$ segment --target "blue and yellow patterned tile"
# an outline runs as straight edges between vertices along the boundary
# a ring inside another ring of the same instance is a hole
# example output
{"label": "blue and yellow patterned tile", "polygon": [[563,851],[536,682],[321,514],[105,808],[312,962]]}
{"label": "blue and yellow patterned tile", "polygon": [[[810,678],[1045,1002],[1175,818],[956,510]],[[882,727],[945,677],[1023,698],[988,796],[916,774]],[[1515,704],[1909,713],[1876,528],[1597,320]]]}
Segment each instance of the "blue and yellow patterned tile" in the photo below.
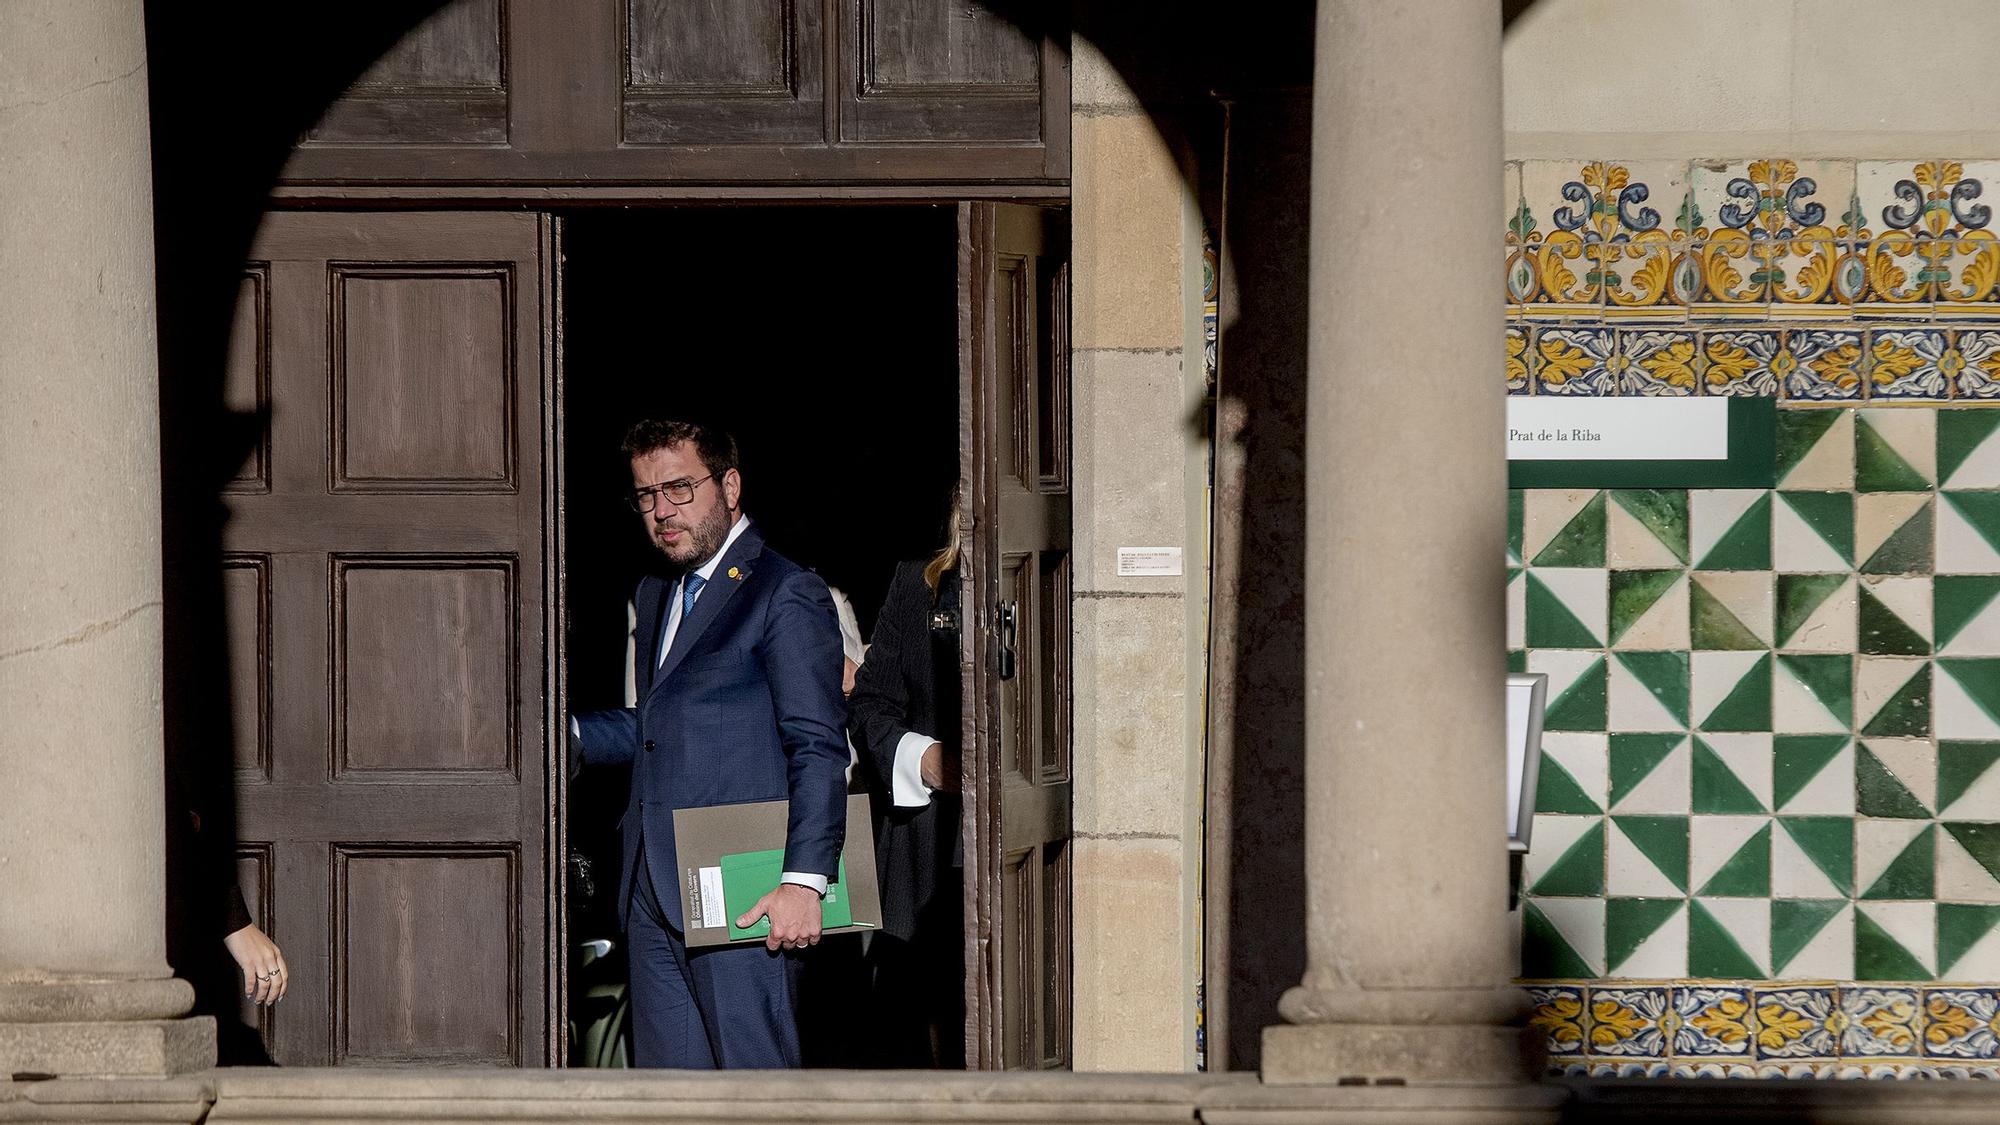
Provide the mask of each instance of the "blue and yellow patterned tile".
{"label": "blue and yellow patterned tile", "polygon": [[1934,315],[1943,321],[1972,318],[1990,319],[2000,314],[2000,241],[1996,241],[1990,230],[1982,229],[1976,232],[1981,237],[1964,237],[1943,242],[1937,263],[1938,275]]}
{"label": "blue and yellow patterned tile", "polygon": [[1922,1052],[1928,1058],[1967,1060],[1992,1060],[2000,1057],[2000,1038],[1996,1038],[1996,1022],[2000,1022],[2000,993],[1991,987],[1925,989],[1922,994],[1923,1016]]}
{"label": "blue and yellow patterned tile", "polygon": [[[1672,276],[1677,252],[1688,240],[1676,221],[1687,194],[1686,163],[1674,161],[1646,161],[1607,166],[1602,174],[1608,187],[1597,192],[1600,210],[1596,229],[1604,247],[1606,319],[1619,322],[1685,319],[1687,306],[1676,294]],[[1610,188],[1623,171],[1623,185]]]}
{"label": "blue and yellow patterned tile", "polygon": [[1902,400],[1943,401],[1949,397],[1953,382],[1964,366],[1962,356],[1951,348],[1946,331],[1934,328],[1877,328],[1869,331],[1868,390],[1871,401]]}
{"label": "blue and yellow patterned tile", "polygon": [[1622,166],[1600,162],[1554,161],[1524,161],[1520,167],[1524,208],[1518,212],[1507,238],[1518,251],[1510,256],[1509,290],[1529,318],[1601,318],[1604,312],[1606,267],[1605,230],[1618,228],[1618,197],[1630,184]]}
{"label": "blue and yellow patterned tile", "polygon": [[1839,1001],[1835,989],[1829,986],[1759,989],[1753,994],[1753,1009],[1756,1017],[1755,1054],[1760,1061],[1795,1062],[1802,1060],[1831,1060],[1839,1054],[1834,1024]]}
{"label": "blue and yellow patterned tile", "polygon": [[1600,1058],[1663,1058],[1668,1054],[1670,1027],[1679,1019],[1673,1012],[1670,987],[1661,986],[1594,987],[1589,991],[1589,1022],[1586,1038],[1586,1054]]}
{"label": "blue and yellow patterned tile", "polygon": [[1619,330],[1617,367],[1621,377],[1621,394],[1648,396],[1684,396],[1696,394],[1701,364],[1698,359],[1697,338],[1694,333],[1681,329],[1649,328],[1639,329],[1628,328]]}
{"label": "blue and yellow patterned tile", "polygon": [[1955,333],[1955,348],[1963,362],[1957,377],[1957,396],[1962,399],[1989,400],[2000,398],[2000,330],[1983,326],[1959,328]]}
{"label": "blue and yellow patterned tile", "polygon": [[1921,1003],[1917,991],[1912,988],[1862,986],[1840,989],[1841,1029],[1839,1049],[1842,1059],[1864,1059],[1914,1057],[1919,1054]]}
{"label": "blue and yellow patterned tile", "polygon": [[1527,325],[1511,324],[1505,330],[1505,369],[1507,393],[1511,395],[1526,395],[1532,392],[1531,355],[1531,330]]}
{"label": "blue and yellow patterned tile", "polygon": [[1771,161],[1779,175],[1758,219],[1764,239],[1761,248],[1770,274],[1774,316],[1789,320],[1839,318],[1851,315],[1851,306],[1861,287],[1861,267],[1852,252],[1851,231],[1842,220],[1851,207],[1854,188],[1854,164],[1843,160],[1808,160],[1794,163],[1795,173],[1786,181],[1782,176],[1788,161]]}
{"label": "blue and yellow patterned tile", "polygon": [[1610,396],[1620,394],[1619,379],[1612,367],[1615,350],[1615,334],[1610,328],[1545,327],[1538,331],[1534,340],[1537,394],[1576,396]]}
{"label": "blue and yellow patterned tile", "polygon": [[1780,333],[1768,330],[1729,330],[1705,332],[1701,338],[1701,394],[1715,396],[1774,396],[1778,394],[1777,378],[1773,366],[1780,352]]}
{"label": "blue and yellow patterned tile", "polygon": [[1784,347],[1772,361],[1773,372],[1780,382],[1785,399],[1803,402],[1851,402],[1861,400],[1865,394],[1864,377],[1865,358],[1863,333],[1858,330],[1793,328],[1785,333]]}
{"label": "blue and yellow patterned tile", "polygon": [[1677,1021],[1671,1045],[1675,1059],[1747,1058],[1751,1056],[1754,1031],[1752,995],[1748,987],[1678,986],[1672,996]]}
{"label": "blue and yellow patterned tile", "polygon": [[1530,1006],[1529,1027],[1539,1033],[1541,1041],[1552,1061],[1560,1057],[1579,1054],[1583,1050],[1586,990],[1581,984],[1533,986],[1527,988]]}

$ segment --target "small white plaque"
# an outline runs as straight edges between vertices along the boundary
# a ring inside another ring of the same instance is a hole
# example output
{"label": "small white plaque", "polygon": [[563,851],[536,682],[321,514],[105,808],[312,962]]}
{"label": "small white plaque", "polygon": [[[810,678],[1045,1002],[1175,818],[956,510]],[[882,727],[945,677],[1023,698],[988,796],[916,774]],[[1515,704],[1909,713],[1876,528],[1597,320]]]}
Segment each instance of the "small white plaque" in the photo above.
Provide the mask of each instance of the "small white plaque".
{"label": "small white plaque", "polygon": [[1117,575],[1121,577],[1152,576],[1179,576],[1183,574],[1183,549],[1179,547],[1118,547],[1117,552]]}
{"label": "small white plaque", "polygon": [[722,876],[720,866],[705,866],[698,869],[701,896],[702,927],[707,928],[716,928],[727,924]]}
{"label": "small white plaque", "polygon": [[1728,460],[1728,400],[1724,398],[1564,398],[1535,396],[1507,398],[1507,455],[1509,460],[1577,460],[1666,461]]}

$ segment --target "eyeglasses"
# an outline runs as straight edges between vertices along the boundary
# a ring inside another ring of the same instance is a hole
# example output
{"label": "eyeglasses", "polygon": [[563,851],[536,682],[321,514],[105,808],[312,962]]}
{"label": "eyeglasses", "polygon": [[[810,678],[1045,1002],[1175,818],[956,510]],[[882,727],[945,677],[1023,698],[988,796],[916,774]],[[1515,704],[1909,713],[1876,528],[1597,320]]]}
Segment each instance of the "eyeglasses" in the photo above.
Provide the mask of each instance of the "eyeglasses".
{"label": "eyeglasses", "polygon": [[680,479],[637,489],[626,495],[626,502],[634,511],[643,514],[653,512],[661,496],[678,508],[693,502],[697,486],[714,478],[710,475],[695,479]]}

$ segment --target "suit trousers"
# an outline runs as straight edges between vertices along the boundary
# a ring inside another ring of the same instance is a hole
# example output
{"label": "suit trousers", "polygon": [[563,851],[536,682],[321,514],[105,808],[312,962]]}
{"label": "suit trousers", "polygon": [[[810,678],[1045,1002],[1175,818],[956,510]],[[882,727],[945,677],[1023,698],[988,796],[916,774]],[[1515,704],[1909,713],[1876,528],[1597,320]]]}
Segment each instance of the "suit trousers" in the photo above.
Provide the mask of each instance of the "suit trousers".
{"label": "suit trousers", "polygon": [[688,950],[683,933],[668,922],[655,894],[641,847],[639,869],[632,880],[628,932],[634,1065],[643,1068],[716,1069],[796,1068],[802,1065],[796,1008],[800,962],[795,954],[769,952],[761,942]]}

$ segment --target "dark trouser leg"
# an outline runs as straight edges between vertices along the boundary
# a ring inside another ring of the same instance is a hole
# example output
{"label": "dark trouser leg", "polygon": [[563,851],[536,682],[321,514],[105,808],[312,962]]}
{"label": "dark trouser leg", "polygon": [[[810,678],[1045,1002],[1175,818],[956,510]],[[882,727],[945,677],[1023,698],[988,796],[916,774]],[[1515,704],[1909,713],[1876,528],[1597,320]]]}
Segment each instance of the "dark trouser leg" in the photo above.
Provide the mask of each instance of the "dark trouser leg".
{"label": "dark trouser leg", "polygon": [[769,952],[761,942],[692,950],[688,954],[688,972],[700,1009],[709,1016],[706,1022],[713,1057],[722,1069],[798,1068],[802,1065],[797,1010],[797,997],[800,963],[798,956]]}
{"label": "dark trouser leg", "polygon": [[716,1069],[717,1061],[697,1000],[682,935],[667,923],[652,890],[641,851],[640,869],[634,879],[627,934],[631,984],[634,1066],[645,1068]]}

